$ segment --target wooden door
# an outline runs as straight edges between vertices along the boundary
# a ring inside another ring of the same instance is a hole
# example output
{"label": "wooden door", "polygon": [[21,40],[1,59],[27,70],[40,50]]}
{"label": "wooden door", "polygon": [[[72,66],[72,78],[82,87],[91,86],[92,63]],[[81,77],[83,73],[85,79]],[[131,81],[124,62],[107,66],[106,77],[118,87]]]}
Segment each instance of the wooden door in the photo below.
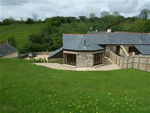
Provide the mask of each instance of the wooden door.
{"label": "wooden door", "polygon": [[74,54],[65,54],[65,64],[73,65],[76,66],[76,55]]}
{"label": "wooden door", "polygon": [[97,53],[99,54],[94,54],[93,60],[93,64],[94,66],[97,65],[102,64],[103,57],[103,53]]}

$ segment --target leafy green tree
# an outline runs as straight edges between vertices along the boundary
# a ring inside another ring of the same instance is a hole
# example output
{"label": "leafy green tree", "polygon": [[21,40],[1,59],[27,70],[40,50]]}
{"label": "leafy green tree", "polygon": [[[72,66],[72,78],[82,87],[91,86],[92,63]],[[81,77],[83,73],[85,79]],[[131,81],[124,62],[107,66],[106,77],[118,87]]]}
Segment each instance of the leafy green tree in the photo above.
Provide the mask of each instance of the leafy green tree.
{"label": "leafy green tree", "polygon": [[28,43],[30,44],[26,45],[26,50],[29,52],[41,52],[46,50],[44,46],[44,45],[33,43]]}
{"label": "leafy green tree", "polygon": [[145,30],[144,26],[146,25],[146,21],[142,19],[138,19],[140,20],[136,20],[132,25],[130,29],[130,31],[135,32],[140,32]]}
{"label": "leafy green tree", "polygon": [[146,20],[146,22],[143,27],[144,28],[143,32],[150,32],[150,20]]}
{"label": "leafy green tree", "polygon": [[33,24],[34,23],[33,19],[29,18],[28,18],[26,22],[26,24]]}
{"label": "leafy green tree", "polygon": [[62,21],[56,20],[54,21],[52,21],[52,26],[60,27],[62,23],[60,22]]}
{"label": "leafy green tree", "polygon": [[86,18],[86,16],[79,16],[80,21],[81,21],[85,22]]}
{"label": "leafy green tree", "polygon": [[36,33],[29,35],[29,39],[32,43],[43,44],[43,38],[41,33],[35,34]]}
{"label": "leafy green tree", "polygon": [[14,20],[8,19],[4,19],[3,21],[3,25],[10,25],[14,23]]}
{"label": "leafy green tree", "polygon": [[10,45],[16,48],[17,48],[17,43],[15,38],[11,36],[12,37],[10,37],[7,39]]}

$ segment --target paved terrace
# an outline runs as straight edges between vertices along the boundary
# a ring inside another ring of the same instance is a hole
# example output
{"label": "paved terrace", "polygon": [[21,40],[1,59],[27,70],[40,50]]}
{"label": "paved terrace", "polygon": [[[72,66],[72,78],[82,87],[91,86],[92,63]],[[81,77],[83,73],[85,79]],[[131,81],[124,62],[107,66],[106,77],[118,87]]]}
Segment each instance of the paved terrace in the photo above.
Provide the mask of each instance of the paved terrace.
{"label": "paved terrace", "polygon": [[95,67],[81,67],[83,68],[77,67],[77,68],[72,66],[68,66],[63,64],[53,63],[33,63],[40,66],[44,66],[49,68],[61,70],[65,70],[78,71],[102,71],[117,70],[122,68],[119,67],[115,64],[114,63],[107,65]]}

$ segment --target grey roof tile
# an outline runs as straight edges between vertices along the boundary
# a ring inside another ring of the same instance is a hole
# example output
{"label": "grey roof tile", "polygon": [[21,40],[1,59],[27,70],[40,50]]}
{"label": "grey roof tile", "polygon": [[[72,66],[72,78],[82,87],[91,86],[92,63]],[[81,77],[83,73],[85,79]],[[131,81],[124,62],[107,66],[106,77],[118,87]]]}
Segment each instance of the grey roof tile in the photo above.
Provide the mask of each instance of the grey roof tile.
{"label": "grey roof tile", "polygon": [[[79,36],[75,36],[77,37],[75,38],[68,43],[67,43],[63,45],[63,49],[71,50],[84,51],[91,51],[97,50],[101,50],[105,49],[101,47],[96,44],[87,38],[86,39],[86,34],[84,37],[83,35],[81,36],[77,35]],[[84,38],[86,41],[86,47],[84,47]]]}
{"label": "grey roof tile", "polygon": [[1,57],[9,54],[17,52],[18,50],[9,44],[0,44],[0,55]]}
{"label": "grey roof tile", "polygon": [[133,45],[144,55],[150,55],[150,45]]}
{"label": "grey roof tile", "polygon": [[50,58],[63,50],[63,47],[60,48],[56,50],[48,56],[48,59],[50,59]]}
{"label": "grey roof tile", "polygon": [[[104,49],[101,47],[97,45],[116,45],[114,44],[122,45],[126,44],[139,45],[143,45],[145,44],[150,45],[150,34],[133,33],[107,33],[103,34],[63,34],[63,48],[60,49],[80,50],[91,50]],[[86,38],[87,42],[87,46],[88,47],[84,48],[84,42],[82,38],[81,37],[82,35],[85,39]],[[59,49],[57,50],[52,54],[51,55],[51,56],[58,53],[59,51]],[[144,46],[141,48],[149,48],[149,46]],[[147,53],[149,53],[148,50]]]}

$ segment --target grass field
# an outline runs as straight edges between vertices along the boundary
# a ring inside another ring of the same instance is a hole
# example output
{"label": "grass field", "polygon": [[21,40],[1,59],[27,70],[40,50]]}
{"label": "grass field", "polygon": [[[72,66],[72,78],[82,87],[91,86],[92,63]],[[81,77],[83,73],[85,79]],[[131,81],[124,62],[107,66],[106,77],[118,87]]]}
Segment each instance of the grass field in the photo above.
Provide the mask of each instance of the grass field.
{"label": "grass field", "polygon": [[[17,49],[19,49],[23,47],[28,41],[28,37],[30,34],[42,32],[42,31],[46,24],[44,23],[40,23],[38,24],[30,24],[32,25],[26,24],[14,24],[10,26],[0,26],[0,40],[4,40],[10,37],[11,36],[15,38],[17,42]],[[88,22],[90,23],[80,23],[62,24],[61,28],[60,26],[60,31],[64,31],[62,30],[66,29],[64,30],[68,32],[66,33],[87,33],[88,29],[89,31],[90,26],[97,25],[98,25],[98,23],[94,23]]]}
{"label": "grass field", "polygon": [[132,113],[150,113],[150,73],[136,70],[132,69],[118,70],[114,71],[92,72],[85,72],[65,71],[50,69],[45,67],[37,66],[33,64],[28,63],[24,60],[12,59],[0,59],[0,113],[123,113],[127,112]]}
{"label": "grass field", "polygon": [[33,33],[38,33],[42,31],[45,25],[45,23],[41,23],[43,24],[30,24],[32,25],[24,24],[16,24],[9,26],[0,26],[0,39],[6,39],[10,37],[11,36],[12,36],[16,39],[18,47],[17,47],[18,49],[23,47],[28,41],[28,36]]}

